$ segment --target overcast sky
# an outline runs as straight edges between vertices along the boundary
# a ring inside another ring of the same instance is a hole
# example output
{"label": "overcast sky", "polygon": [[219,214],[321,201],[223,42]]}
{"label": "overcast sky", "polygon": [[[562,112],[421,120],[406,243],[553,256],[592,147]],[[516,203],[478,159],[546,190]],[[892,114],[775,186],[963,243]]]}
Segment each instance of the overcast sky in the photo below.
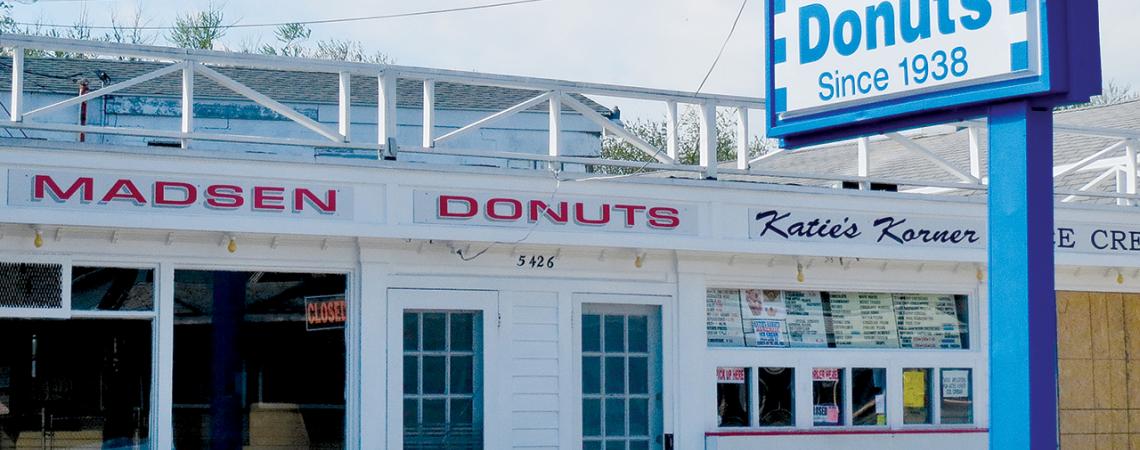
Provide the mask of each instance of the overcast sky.
{"label": "overcast sky", "polygon": [[[438,15],[312,26],[314,40],[329,38],[360,40],[369,50],[380,50],[395,58],[399,64],[621,84],[692,91],[697,88],[716,55],[741,4],[739,0],[546,0],[536,3]],[[496,3],[504,0],[396,0],[370,1],[230,0],[223,4],[227,22],[246,23],[282,22],[388,14]],[[138,5],[151,25],[170,25],[177,14],[209,6],[209,0],[171,1],[120,0],[40,0],[29,5],[16,3],[11,13],[19,22],[72,23],[85,8],[90,25],[108,25],[113,11],[120,19],[131,16]],[[761,96],[763,89],[763,0],[748,0],[741,21],[703,92]],[[1104,77],[1140,89],[1140,0],[1100,0]],[[272,41],[272,28],[232,30],[222,41],[233,49],[245,42]],[[161,36],[157,43],[167,44]]]}

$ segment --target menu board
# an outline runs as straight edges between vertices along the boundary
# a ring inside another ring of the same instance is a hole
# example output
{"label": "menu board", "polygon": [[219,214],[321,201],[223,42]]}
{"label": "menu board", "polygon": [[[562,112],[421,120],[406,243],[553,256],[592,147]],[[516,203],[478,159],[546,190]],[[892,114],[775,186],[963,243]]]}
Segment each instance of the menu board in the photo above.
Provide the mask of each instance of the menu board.
{"label": "menu board", "polygon": [[741,310],[744,326],[745,340],[746,346],[761,347],[788,347],[788,330],[786,324],[786,307],[781,292],[776,290],[766,290],[748,289],[743,291],[744,300],[741,304]]}
{"label": "menu board", "polygon": [[817,348],[835,347],[844,348],[968,349],[968,325],[959,321],[959,303],[965,296],[930,294],[904,294],[849,292],[789,291],[753,289],[708,289],[706,293],[707,319],[707,343],[710,347]]}
{"label": "menu board", "polygon": [[898,348],[898,337],[896,319],[891,295],[879,293],[855,293],[833,292],[829,294],[833,336],[837,348]]}
{"label": "menu board", "polygon": [[953,296],[916,294],[895,294],[894,299],[899,341],[901,348],[932,349],[963,349],[957,314],[956,300]]}
{"label": "menu board", "polygon": [[786,307],[788,340],[791,347],[828,347],[826,324],[822,298],[820,292],[803,291],[784,291],[782,293]]}
{"label": "menu board", "polygon": [[708,289],[706,295],[706,308],[707,314],[706,325],[708,345],[716,347],[737,347],[745,345],[741,313],[741,291],[736,289]]}

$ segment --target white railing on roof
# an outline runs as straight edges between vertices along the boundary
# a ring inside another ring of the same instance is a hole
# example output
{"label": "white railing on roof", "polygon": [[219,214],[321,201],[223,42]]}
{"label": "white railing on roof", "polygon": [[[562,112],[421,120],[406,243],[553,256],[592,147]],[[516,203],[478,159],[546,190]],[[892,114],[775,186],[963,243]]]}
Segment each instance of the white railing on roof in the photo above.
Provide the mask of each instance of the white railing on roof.
{"label": "white railing on roof", "polygon": [[[0,36],[0,45],[12,50],[12,90],[10,120],[0,122],[3,127],[82,133],[120,134],[179,139],[184,147],[197,140],[363,149],[375,150],[382,157],[392,157],[401,152],[443,154],[457,154],[451,149],[435,149],[441,144],[543,103],[549,104],[549,149],[547,155],[507,152],[459,152],[476,156],[569,162],[588,159],[590,164],[599,164],[595,158],[567,158],[562,156],[560,117],[565,106],[654,158],[659,164],[647,168],[700,172],[712,178],[717,174],[715,121],[716,108],[737,108],[740,112],[739,135],[748,136],[747,110],[763,108],[763,99],[727,95],[699,94],[668,90],[425,68],[161,47],[15,35]],[[319,140],[211,133],[195,130],[193,108],[182,107],[180,130],[163,130],[35,122],[36,117],[181,71],[182,78],[181,101],[183,105],[194,105],[195,75],[203,76],[316,133],[325,140]],[[24,104],[24,51],[28,49],[69,52],[100,57],[126,57],[171,63],[163,68],[85,94],[29,111]],[[672,112],[678,104],[691,104],[701,109],[700,167],[677,164],[676,113],[669,122],[671,140],[667,148],[658,149],[580,101],[570,94],[596,95],[628,99],[663,101]],[[210,67],[232,67],[337,74],[339,86],[337,127],[333,128],[320,123]],[[443,135],[434,136],[436,82],[443,82],[542,91],[540,95]],[[378,133],[374,142],[356,142],[351,139],[351,75],[378,77]],[[399,78],[417,80],[423,83],[423,138],[419,145],[396,141],[396,82]],[[748,139],[742,139],[738,161],[746,161]]]}
{"label": "white railing on roof", "polygon": [[[729,175],[847,187],[868,190],[878,185],[905,187],[904,192],[931,194],[985,190],[987,181],[981,162],[980,132],[987,124],[979,120],[951,124],[969,129],[962,150],[968,152],[970,167],[959,167],[914,138],[896,133],[858,139],[854,175],[811,172],[812,167],[797,167],[794,172],[765,169],[765,162],[783,151],[777,150],[749,159],[749,114],[763,111],[764,99],[756,98],[460,71],[339,61],[15,35],[0,35],[0,44],[12,54],[10,120],[0,120],[0,127],[58,132],[138,136],[178,140],[187,148],[196,140],[328,148],[361,149],[375,152],[378,159],[393,158],[402,153],[481,157],[531,161],[549,167],[567,164],[688,173],[708,178]],[[195,104],[195,75],[202,76],[315,133],[319,139],[204,132],[196,129],[193,108],[183,106],[178,130],[60,123],[35,120],[50,113],[162,77],[181,74],[181,105]],[[131,58],[169,63],[150,72],[78,96],[30,110],[25,105],[25,50],[69,52],[95,58]],[[1077,190],[1057,190],[1064,203],[1078,199],[1113,199],[1119,205],[1140,205],[1137,189],[1137,151],[1140,147],[1140,132],[1133,130],[1056,125],[1057,133],[1112,139],[1118,142],[1075,163],[1056,166],[1054,174],[1057,179],[1080,172],[1101,171],[1099,175]],[[338,115],[335,127],[323,124],[215,69],[221,67],[336,74]],[[537,91],[536,96],[443,134],[436,135],[436,82]],[[549,142],[546,154],[458,149],[442,145],[513,115],[547,104]],[[650,162],[564,155],[561,136],[564,107],[571,110],[649,156]],[[623,99],[660,102],[665,112],[667,133],[664,148],[658,148],[579,100],[578,95],[595,95]],[[872,151],[887,140],[945,172],[951,180],[905,179],[873,176]],[[375,140],[358,141],[351,138],[352,75],[376,77],[378,125]],[[396,136],[397,83],[399,79],[420,81],[423,88],[423,134],[419,142],[400,142]],[[692,105],[699,111],[698,164],[681,164],[678,105]],[[736,131],[735,161],[718,161],[716,123],[718,108],[735,108]],[[1096,191],[1101,183],[1115,177],[1116,192]]]}

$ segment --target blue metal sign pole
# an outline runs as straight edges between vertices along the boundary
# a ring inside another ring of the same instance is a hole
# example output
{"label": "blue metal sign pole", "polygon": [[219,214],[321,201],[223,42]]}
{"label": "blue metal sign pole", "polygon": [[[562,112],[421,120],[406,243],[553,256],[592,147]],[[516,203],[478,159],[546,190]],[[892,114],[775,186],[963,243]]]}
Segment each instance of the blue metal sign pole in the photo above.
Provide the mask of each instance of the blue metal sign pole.
{"label": "blue metal sign pole", "polygon": [[1056,449],[1058,444],[1057,379],[1057,323],[1054,284],[1052,138],[1052,107],[1035,107],[1027,100],[991,105],[989,119],[989,221],[990,393],[990,449]]}

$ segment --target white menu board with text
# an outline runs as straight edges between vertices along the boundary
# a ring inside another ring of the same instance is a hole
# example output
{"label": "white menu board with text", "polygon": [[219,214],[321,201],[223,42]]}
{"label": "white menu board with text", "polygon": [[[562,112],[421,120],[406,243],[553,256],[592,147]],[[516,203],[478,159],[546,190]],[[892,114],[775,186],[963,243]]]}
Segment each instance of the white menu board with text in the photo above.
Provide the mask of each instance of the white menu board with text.
{"label": "white menu board with text", "polygon": [[833,292],[829,294],[831,311],[832,327],[836,347],[843,348],[898,348],[897,320],[893,307],[892,295],[880,293]]}
{"label": "white menu board with text", "polygon": [[707,316],[706,320],[707,342],[709,346],[721,346],[730,347],[745,346],[742,323],[740,299],[741,290],[735,289],[708,289],[706,295],[706,308]]}

